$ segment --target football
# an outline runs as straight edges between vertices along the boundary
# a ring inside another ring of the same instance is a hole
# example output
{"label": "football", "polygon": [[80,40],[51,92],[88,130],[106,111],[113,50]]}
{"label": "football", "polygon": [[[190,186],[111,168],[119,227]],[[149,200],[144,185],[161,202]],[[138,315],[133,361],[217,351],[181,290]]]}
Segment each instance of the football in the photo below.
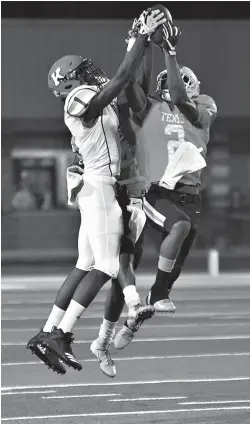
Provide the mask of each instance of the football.
{"label": "football", "polygon": [[[162,24],[161,26],[157,28],[157,29],[151,37],[151,40],[159,47],[160,47],[163,41],[163,39]],[[164,13],[165,18],[170,21],[172,22],[172,18],[171,14],[168,9],[164,6],[160,4],[158,4],[151,7],[152,10],[157,10],[157,9]]]}

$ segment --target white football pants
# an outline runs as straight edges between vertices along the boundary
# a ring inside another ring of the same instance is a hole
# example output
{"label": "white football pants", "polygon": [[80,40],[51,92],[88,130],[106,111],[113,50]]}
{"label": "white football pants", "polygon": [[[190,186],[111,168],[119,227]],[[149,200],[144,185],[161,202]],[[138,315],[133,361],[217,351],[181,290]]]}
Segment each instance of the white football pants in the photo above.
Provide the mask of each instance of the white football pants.
{"label": "white football pants", "polygon": [[84,184],[77,196],[77,202],[81,215],[81,222],[78,239],[78,260],[76,266],[77,268],[88,271],[94,268],[108,274],[112,278],[116,278],[119,270],[119,261],[120,243],[123,232],[122,211],[115,197],[115,177],[99,176],[88,174],[83,175]]}

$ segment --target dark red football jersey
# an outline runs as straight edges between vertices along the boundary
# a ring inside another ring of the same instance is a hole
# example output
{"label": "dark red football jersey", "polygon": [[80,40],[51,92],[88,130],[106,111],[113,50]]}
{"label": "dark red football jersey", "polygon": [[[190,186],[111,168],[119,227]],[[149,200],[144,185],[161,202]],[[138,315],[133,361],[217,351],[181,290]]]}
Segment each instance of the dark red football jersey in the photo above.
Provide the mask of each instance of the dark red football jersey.
{"label": "dark red football jersey", "polygon": [[[183,142],[191,142],[198,148],[202,148],[201,154],[205,159],[207,151],[207,146],[210,136],[210,128],[212,123],[216,116],[217,110],[216,104],[212,98],[206,95],[200,95],[193,100],[196,104],[199,111],[199,117],[196,123],[192,124],[180,111],[177,106],[172,105],[159,97],[149,97],[148,111],[141,128],[137,133],[138,139],[143,139],[146,144],[149,157],[150,178],[151,182],[160,180],[164,173],[168,164],[172,152]],[[184,175],[179,182],[190,185],[196,185],[201,183],[201,170],[193,173]]]}

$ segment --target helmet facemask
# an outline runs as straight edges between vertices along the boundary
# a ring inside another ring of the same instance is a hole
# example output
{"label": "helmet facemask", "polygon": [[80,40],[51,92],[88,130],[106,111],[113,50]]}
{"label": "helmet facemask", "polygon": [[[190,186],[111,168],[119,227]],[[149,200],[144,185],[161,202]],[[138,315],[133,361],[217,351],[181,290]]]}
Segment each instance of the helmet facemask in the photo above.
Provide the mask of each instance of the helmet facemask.
{"label": "helmet facemask", "polygon": [[192,70],[187,67],[183,66],[180,70],[181,76],[185,86],[186,90],[187,93],[190,98],[197,97],[200,93],[200,82]]}
{"label": "helmet facemask", "polygon": [[106,74],[104,72],[101,68],[98,68],[94,66],[91,60],[92,59],[84,59],[80,65],[72,71],[69,72],[65,74],[66,75],[59,80],[64,82],[72,80],[76,80],[80,82],[82,84],[95,85],[99,86],[104,84],[107,80]]}
{"label": "helmet facemask", "polygon": [[[183,65],[180,69],[181,76],[185,86],[187,94],[190,98],[196,97],[199,95],[200,91],[200,82],[192,70],[184,66]],[[157,80],[157,90],[160,94],[163,99],[167,101],[171,101],[171,99],[169,91],[167,84],[167,70],[164,70],[158,75]]]}
{"label": "helmet facemask", "polygon": [[163,99],[167,101],[171,101],[171,99],[169,91],[167,84],[167,71],[165,70],[158,75],[157,80],[157,91]]}
{"label": "helmet facemask", "polygon": [[71,91],[79,86],[84,84],[97,86],[101,89],[104,84],[108,82],[106,75],[101,68],[95,67],[90,59],[84,59],[80,56],[71,55],[60,59],[53,65],[49,73],[48,82],[49,88],[57,98],[65,99]]}

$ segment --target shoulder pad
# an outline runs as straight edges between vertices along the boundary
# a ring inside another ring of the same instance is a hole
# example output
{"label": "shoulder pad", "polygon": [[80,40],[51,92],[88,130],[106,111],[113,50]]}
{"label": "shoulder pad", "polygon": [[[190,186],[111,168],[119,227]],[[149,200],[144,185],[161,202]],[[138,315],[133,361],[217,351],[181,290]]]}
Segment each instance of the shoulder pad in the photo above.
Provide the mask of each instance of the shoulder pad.
{"label": "shoulder pad", "polygon": [[64,109],[69,115],[77,117],[83,115],[92,98],[99,92],[98,88],[95,86],[81,85],[75,89],[70,92],[66,99]]}

